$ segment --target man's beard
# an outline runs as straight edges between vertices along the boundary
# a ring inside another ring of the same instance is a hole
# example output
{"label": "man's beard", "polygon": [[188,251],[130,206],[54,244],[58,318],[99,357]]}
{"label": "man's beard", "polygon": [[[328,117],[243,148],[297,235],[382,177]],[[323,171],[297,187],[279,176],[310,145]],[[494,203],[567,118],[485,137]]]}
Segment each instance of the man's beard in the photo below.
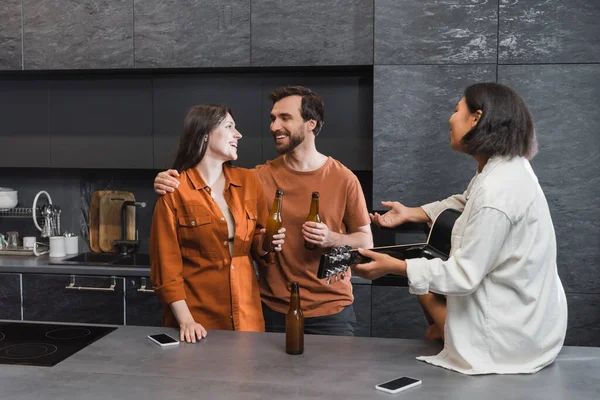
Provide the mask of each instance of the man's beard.
{"label": "man's beard", "polygon": [[276,144],[276,151],[281,155],[283,155],[292,151],[293,150],[304,141],[304,135],[300,134],[292,134],[288,132],[288,141],[289,141],[287,145],[277,146]]}

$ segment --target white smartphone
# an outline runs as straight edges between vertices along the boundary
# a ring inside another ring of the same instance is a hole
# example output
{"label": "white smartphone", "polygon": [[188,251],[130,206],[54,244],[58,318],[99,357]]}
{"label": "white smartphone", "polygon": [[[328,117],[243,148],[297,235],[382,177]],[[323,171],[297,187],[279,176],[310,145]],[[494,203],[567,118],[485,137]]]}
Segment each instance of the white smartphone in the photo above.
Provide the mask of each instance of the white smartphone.
{"label": "white smartphone", "polygon": [[422,382],[420,380],[408,377],[401,377],[396,379],[395,379],[379,384],[375,386],[376,389],[382,391],[392,394],[398,393],[404,390],[420,385]]}
{"label": "white smartphone", "polygon": [[162,347],[175,346],[179,344],[179,341],[166,334],[153,334],[155,335],[150,335],[149,334],[148,339]]}

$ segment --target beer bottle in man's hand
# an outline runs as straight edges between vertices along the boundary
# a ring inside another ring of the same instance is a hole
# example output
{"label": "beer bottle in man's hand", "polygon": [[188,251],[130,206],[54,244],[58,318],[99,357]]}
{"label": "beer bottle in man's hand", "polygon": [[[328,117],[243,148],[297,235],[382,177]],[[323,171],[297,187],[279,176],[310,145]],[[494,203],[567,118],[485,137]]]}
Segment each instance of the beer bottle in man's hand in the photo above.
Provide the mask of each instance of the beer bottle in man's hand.
{"label": "beer bottle in man's hand", "polygon": [[267,220],[266,227],[266,231],[262,247],[262,251],[270,252],[274,251],[272,244],[273,236],[277,234],[279,230],[282,226],[282,220],[281,215],[283,194],[283,190],[277,188],[275,197],[273,203],[272,210]]}
{"label": "beer bottle in man's hand", "polygon": [[300,305],[299,286],[298,282],[291,282],[291,288],[290,303],[289,310],[286,316],[285,326],[286,338],[286,353],[294,355],[302,354],[304,349],[304,317]]}
{"label": "beer bottle in man's hand", "polygon": [[[320,198],[319,192],[312,192],[312,198],[310,207],[310,211],[306,219],[307,222],[315,222],[320,223],[321,219],[319,215],[319,196]],[[317,245],[316,245],[305,240],[304,244],[306,249],[313,250],[317,249]]]}

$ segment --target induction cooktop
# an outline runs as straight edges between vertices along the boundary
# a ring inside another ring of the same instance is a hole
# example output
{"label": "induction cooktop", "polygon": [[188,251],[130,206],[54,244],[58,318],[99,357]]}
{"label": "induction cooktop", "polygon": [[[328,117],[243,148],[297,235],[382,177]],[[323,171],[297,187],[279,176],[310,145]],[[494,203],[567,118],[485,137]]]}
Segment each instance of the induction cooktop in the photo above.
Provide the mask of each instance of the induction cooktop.
{"label": "induction cooktop", "polygon": [[115,327],[28,323],[16,323],[1,322],[0,327],[0,364],[8,364],[38,366],[45,366],[50,367],[55,365],[116,329]]}

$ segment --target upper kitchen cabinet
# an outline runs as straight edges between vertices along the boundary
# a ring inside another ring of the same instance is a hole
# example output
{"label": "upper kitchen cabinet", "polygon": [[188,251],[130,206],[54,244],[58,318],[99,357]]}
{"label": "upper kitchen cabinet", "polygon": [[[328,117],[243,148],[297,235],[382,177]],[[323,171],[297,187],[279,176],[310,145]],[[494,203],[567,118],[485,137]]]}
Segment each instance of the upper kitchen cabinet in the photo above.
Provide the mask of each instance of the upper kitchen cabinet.
{"label": "upper kitchen cabinet", "polygon": [[154,102],[153,106],[154,130],[154,168],[159,169],[171,168],[179,142],[185,115],[192,106],[201,104],[224,103],[231,107],[238,131],[243,135],[238,148],[238,158],[235,165],[251,168],[260,163],[262,154],[261,123],[264,112],[261,108],[261,102],[257,101],[261,95],[261,82],[259,78],[248,79],[238,78],[227,78],[205,75],[200,78],[193,78],[184,76],[159,78],[154,80]]}
{"label": "upper kitchen cabinet", "polygon": [[0,3],[0,70],[18,70],[22,69],[22,47],[21,0],[2,0]]}
{"label": "upper kitchen cabinet", "polygon": [[0,80],[0,167],[50,167],[50,140],[48,132],[48,82],[41,80]]}
{"label": "upper kitchen cabinet", "polygon": [[133,11],[132,0],[23,0],[24,68],[40,70],[55,69],[105,69],[133,67]]}
{"label": "upper kitchen cabinet", "polygon": [[339,65],[373,65],[373,0],[253,0],[252,5],[252,66],[304,66]]}
{"label": "upper kitchen cabinet", "polygon": [[229,67],[250,65],[250,0],[134,0],[135,67],[139,68],[188,67]]}
{"label": "upper kitchen cabinet", "polygon": [[50,105],[49,109],[51,145],[51,166],[71,168],[153,168],[152,108],[152,81],[145,79],[93,79],[83,80],[61,79],[50,82]]}
{"label": "upper kitchen cabinet", "polygon": [[445,0],[424,1],[420,0],[377,0],[375,18],[375,65],[396,64],[457,64],[496,63],[497,36],[498,22],[498,0],[460,0],[449,2]]}
{"label": "upper kitchen cabinet", "polygon": [[501,0],[499,10],[499,63],[503,64],[588,63],[600,63],[600,2],[596,0],[565,1],[561,0],[529,1],[515,1]]}
{"label": "upper kitchen cabinet", "polygon": [[356,171],[372,171],[373,157],[372,126],[373,122],[372,105],[373,93],[370,73],[358,72],[354,75],[349,73],[344,76],[339,73],[335,73],[330,76],[313,77],[296,75],[287,77],[265,78],[263,81],[262,108],[263,137],[262,162],[278,157],[270,129],[270,112],[272,108],[272,102],[269,98],[269,93],[279,86],[294,85],[301,85],[309,88],[320,95],[325,105],[324,116],[324,124],[321,131],[316,138],[316,146],[319,152],[337,159],[350,169]]}

